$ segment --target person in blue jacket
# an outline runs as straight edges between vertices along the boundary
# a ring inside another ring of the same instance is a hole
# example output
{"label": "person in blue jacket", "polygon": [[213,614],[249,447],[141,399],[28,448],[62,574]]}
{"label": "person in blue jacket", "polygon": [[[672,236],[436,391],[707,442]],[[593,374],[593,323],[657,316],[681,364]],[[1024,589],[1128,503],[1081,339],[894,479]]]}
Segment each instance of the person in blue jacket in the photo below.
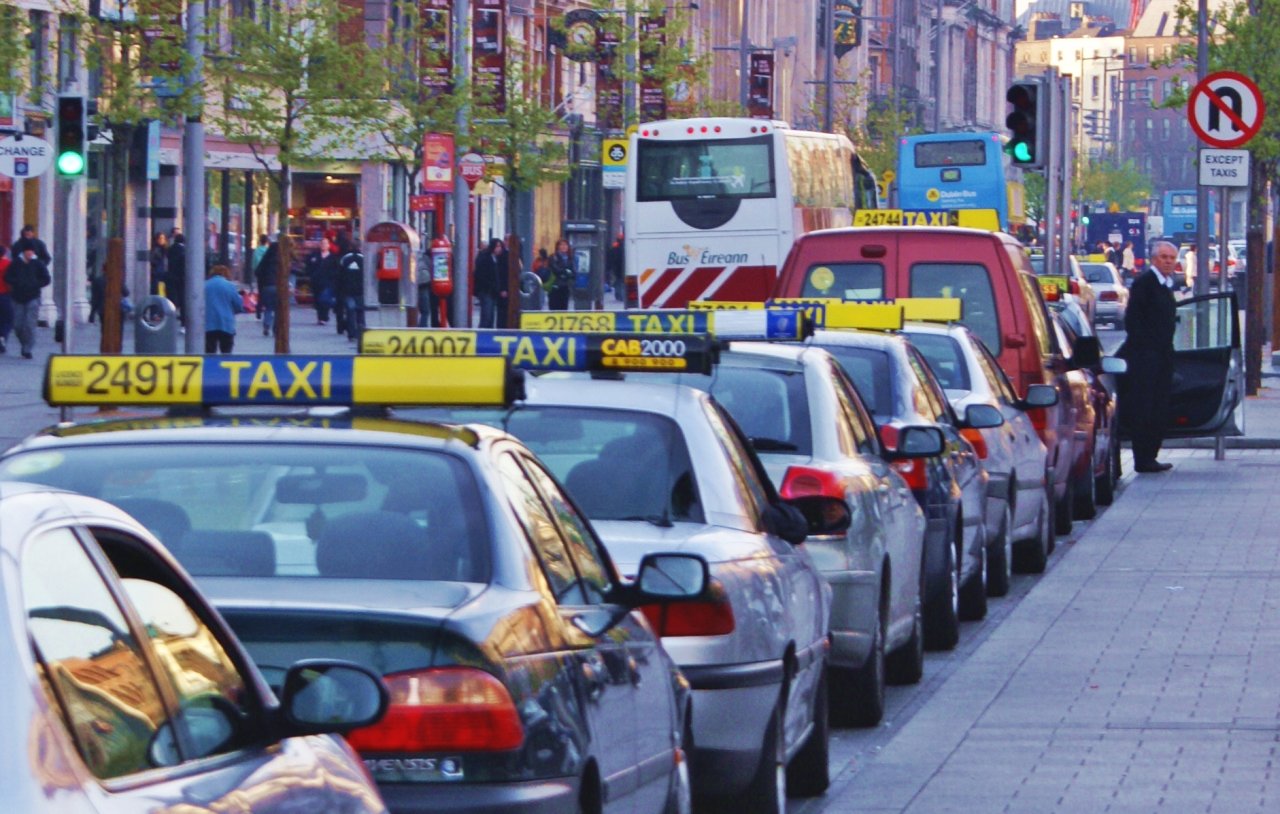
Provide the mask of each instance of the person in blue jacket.
{"label": "person in blue jacket", "polygon": [[242,294],[230,280],[230,270],[226,265],[218,264],[211,268],[205,283],[205,354],[221,353],[230,354],[233,350],[236,328],[235,315],[244,311]]}

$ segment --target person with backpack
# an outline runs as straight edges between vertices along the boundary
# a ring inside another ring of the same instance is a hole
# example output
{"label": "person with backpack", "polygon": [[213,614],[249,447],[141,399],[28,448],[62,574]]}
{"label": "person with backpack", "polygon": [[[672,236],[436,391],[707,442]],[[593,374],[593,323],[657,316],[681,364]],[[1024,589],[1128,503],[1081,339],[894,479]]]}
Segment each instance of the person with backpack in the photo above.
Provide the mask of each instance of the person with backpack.
{"label": "person with backpack", "polygon": [[39,259],[35,246],[27,244],[5,272],[5,280],[9,287],[14,311],[15,332],[20,344],[21,354],[24,359],[32,359],[40,304],[41,290],[50,284],[52,280],[45,263]]}
{"label": "person with backpack", "polygon": [[364,270],[365,260],[358,241],[352,240],[350,251],[341,257],[339,264],[339,277],[338,290],[344,304],[346,332],[350,341],[357,341],[365,329],[364,314]]}
{"label": "person with backpack", "polygon": [[263,253],[254,270],[255,279],[258,289],[258,310],[261,314],[263,335],[273,334],[275,315],[278,305],[278,293],[277,282],[279,248],[278,239],[273,237],[267,250]]}

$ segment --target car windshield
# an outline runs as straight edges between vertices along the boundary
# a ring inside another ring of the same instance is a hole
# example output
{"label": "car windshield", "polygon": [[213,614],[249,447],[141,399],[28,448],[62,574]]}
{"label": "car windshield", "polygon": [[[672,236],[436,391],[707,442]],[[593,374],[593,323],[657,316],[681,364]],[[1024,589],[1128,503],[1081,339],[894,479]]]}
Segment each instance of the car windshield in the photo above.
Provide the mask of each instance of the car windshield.
{"label": "car windshield", "polygon": [[1115,284],[1111,270],[1106,265],[1098,263],[1083,263],[1081,265],[1086,281],[1090,283]]}
{"label": "car windshield", "polygon": [[682,374],[673,380],[709,392],[726,408],[759,453],[782,452],[812,455],[811,425],[804,374],[797,370],[790,371],[751,366],[718,365],[712,377]]}
{"label": "car windshield", "polygon": [[958,342],[949,336],[925,333],[908,332],[907,335],[911,342],[925,358],[938,381],[945,390],[969,391],[972,389],[966,362]]}
{"label": "car windshield", "polygon": [[483,501],[470,467],[453,455],[425,450],[264,442],[256,443],[181,443],[67,447],[54,451],[30,451],[0,461],[0,480],[24,480],[69,489],[113,502],[153,532],[194,577],[300,577],[487,582],[490,570],[489,538]]}
{"label": "car windshield", "polygon": [[891,419],[894,413],[894,401],[890,358],[886,352],[870,348],[836,345],[823,345],[825,349],[839,362],[854,384],[859,395],[878,423]]}

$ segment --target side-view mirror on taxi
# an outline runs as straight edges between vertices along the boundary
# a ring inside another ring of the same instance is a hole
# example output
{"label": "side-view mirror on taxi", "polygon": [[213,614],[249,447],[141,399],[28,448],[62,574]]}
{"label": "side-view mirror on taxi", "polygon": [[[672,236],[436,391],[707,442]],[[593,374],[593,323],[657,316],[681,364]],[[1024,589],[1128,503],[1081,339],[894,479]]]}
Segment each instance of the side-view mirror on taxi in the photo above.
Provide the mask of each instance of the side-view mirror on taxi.
{"label": "side-view mirror on taxi", "polygon": [[853,518],[845,499],[819,495],[812,495],[788,499],[788,503],[798,509],[807,521],[808,528],[806,537],[842,535],[849,529]]}
{"label": "side-view mirror on taxi", "polygon": [[1002,426],[1005,422],[1003,414],[995,406],[988,404],[971,404],[966,408],[963,419],[966,427],[972,429],[988,429]]}
{"label": "side-view mirror on taxi", "polygon": [[1027,387],[1026,394],[1019,405],[1023,409],[1055,407],[1059,400],[1058,390],[1053,386],[1046,384],[1033,384]]}
{"label": "side-view mirror on taxi", "polygon": [[880,428],[880,435],[883,452],[887,460],[906,458],[931,457],[941,455],[945,447],[945,439],[941,431],[935,427],[913,425],[902,427],[891,425],[885,425]]}
{"label": "side-view mirror on taxi", "polygon": [[292,665],[285,674],[281,692],[281,713],[288,728],[294,734],[314,734],[346,731],[375,723],[381,719],[389,702],[388,690],[379,676],[361,665],[345,661],[316,659],[300,661]]}
{"label": "side-view mirror on taxi", "polygon": [[1083,336],[1076,340],[1069,363],[1072,368],[1077,369],[1098,367],[1102,358],[1101,345],[1097,337]]}
{"label": "side-view mirror on taxi", "polygon": [[762,519],[765,530],[793,545],[798,545],[804,542],[809,533],[809,520],[793,500],[780,500],[764,508]]}
{"label": "side-view mirror on taxi", "polygon": [[1109,374],[1123,374],[1127,372],[1127,361],[1118,357],[1110,356],[1104,356],[1101,361],[1101,372]]}
{"label": "side-view mirror on taxi", "polygon": [[692,600],[701,597],[707,589],[709,582],[709,571],[707,563],[701,556],[676,553],[649,553],[642,558],[636,578],[636,585],[646,601]]}

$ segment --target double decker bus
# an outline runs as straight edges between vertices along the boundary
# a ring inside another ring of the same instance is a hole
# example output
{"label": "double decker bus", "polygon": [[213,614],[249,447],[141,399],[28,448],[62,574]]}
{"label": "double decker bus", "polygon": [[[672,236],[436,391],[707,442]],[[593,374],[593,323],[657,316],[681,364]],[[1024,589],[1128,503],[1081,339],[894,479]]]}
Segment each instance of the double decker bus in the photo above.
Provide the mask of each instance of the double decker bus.
{"label": "double decker bus", "polygon": [[797,236],[817,229],[850,225],[856,209],[877,207],[876,178],[858,158],[849,139],[842,135],[796,130],[782,122],[740,118],[697,118],[643,123],[631,137],[625,201],[627,288],[628,305],[645,308],[682,307],[692,300],[709,299],[763,301],[772,295],[778,269]]}
{"label": "double decker bus", "polygon": [[[1196,238],[1198,207],[1196,189],[1167,190],[1162,196],[1163,236],[1178,244],[1195,242]],[[1209,195],[1209,220],[1212,233],[1217,216],[1216,195]]]}
{"label": "double decker bus", "polygon": [[938,211],[969,209],[996,210],[1001,230],[1009,232],[1025,222],[1022,184],[1009,179],[1008,158],[1003,149],[1003,136],[994,132],[915,134],[900,138],[897,176],[899,207],[905,210]]}

